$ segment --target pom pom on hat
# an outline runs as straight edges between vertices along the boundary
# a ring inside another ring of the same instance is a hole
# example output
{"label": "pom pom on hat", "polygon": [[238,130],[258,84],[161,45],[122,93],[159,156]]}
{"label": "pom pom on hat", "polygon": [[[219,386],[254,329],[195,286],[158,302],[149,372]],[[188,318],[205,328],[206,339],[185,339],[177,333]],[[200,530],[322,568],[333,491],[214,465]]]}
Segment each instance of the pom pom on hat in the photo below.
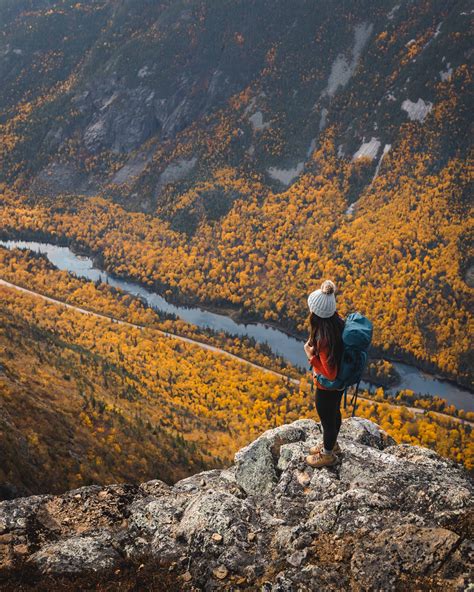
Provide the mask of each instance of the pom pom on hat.
{"label": "pom pom on hat", "polygon": [[336,301],[335,297],[336,285],[330,280],[326,280],[321,284],[321,288],[314,291],[308,296],[308,305],[311,312],[322,318],[328,318],[332,316],[336,310]]}
{"label": "pom pom on hat", "polygon": [[336,292],[336,287],[334,283],[330,280],[325,280],[321,285],[321,292],[325,294],[331,294]]}

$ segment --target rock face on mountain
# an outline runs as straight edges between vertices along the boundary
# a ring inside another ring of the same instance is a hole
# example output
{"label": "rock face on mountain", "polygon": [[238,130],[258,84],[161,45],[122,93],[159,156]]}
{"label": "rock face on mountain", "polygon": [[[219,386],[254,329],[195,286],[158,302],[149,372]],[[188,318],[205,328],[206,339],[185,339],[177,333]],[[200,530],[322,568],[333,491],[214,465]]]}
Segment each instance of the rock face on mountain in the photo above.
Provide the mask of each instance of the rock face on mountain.
{"label": "rock face on mountain", "polygon": [[180,481],[173,486],[155,480],[141,485],[88,486],[58,496],[44,495],[7,501],[0,503],[0,562],[3,581],[12,587],[21,575],[23,586],[52,586],[65,581],[84,588],[86,582],[128,579],[151,590],[254,590],[271,591],[312,590],[371,590],[466,589],[472,556],[469,526],[472,520],[472,483],[461,467],[429,450],[408,445],[398,445],[374,423],[356,417],[344,421],[339,439],[343,452],[337,466],[314,471],[303,463],[309,447],[321,441],[319,424],[307,418],[266,432],[235,455],[235,464],[227,469],[207,471]]}
{"label": "rock face on mountain", "polygon": [[[6,152],[0,160],[0,182],[20,180],[23,186],[37,195],[100,192],[109,200],[108,184],[115,181],[117,168],[133,163],[138,155],[153,153],[155,157],[121,189],[129,204],[143,210],[150,199],[160,206],[160,191],[155,190],[159,177],[179,154],[200,160],[193,174],[198,179],[210,179],[217,161],[247,166],[279,191],[295,181],[308,165],[325,129],[335,125],[338,157],[346,161],[364,159],[369,170],[364,182],[383,171],[383,160],[406,135],[406,123],[415,121],[420,132],[434,126],[441,135],[439,166],[451,156],[469,152],[468,78],[464,78],[472,52],[469,33],[470,4],[466,1],[428,0],[421,9],[410,0],[329,4],[303,0],[295,4],[284,0],[261,0],[250,4],[232,0],[224,4],[203,0],[177,0],[173,2],[109,0],[79,3],[74,0],[34,2],[34,11],[26,0],[0,2],[0,123],[9,122],[1,132]],[[452,113],[437,109],[448,91],[453,99]],[[58,176],[66,165],[73,173],[68,183]],[[222,134],[234,138],[233,142],[210,142]],[[135,187],[146,199],[130,196],[130,187]],[[354,201],[362,189],[361,182],[353,186]],[[430,141],[422,150],[437,150]]]}

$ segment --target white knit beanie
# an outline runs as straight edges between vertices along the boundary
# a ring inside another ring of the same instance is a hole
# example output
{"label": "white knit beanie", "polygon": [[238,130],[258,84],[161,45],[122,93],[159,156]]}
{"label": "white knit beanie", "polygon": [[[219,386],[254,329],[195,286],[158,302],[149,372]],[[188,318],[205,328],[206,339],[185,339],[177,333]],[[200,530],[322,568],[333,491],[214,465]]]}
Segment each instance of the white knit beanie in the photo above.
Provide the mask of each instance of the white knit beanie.
{"label": "white knit beanie", "polygon": [[326,280],[321,284],[321,288],[314,291],[308,296],[308,305],[311,312],[322,318],[328,318],[332,316],[336,310],[336,301],[335,297],[336,285],[330,280]]}

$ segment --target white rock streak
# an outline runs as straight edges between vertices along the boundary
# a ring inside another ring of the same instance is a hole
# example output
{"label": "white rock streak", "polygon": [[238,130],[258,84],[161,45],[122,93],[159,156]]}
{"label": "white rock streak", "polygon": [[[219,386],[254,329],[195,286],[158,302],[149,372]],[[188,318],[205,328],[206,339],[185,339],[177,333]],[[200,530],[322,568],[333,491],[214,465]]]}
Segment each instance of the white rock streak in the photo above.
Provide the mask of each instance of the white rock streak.
{"label": "white rock streak", "polygon": [[261,111],[256,111],[250,118],[249,116],[249,120],[254,130],[259,130],[267,128],[271,125],[268,121],[264,123],[263,119],[263,115]]}
{"label": "white rock streak", "polygon": [[391,144],[385,144],[383,151],[379,159],[372,181],[373,182],[377,176],[382,162],[385,156],[391,148]]}
{"label": "white rock streak", "polygon": [[395,13],[400,7],[400,4],[398,4],[394,6],[387,15],[387,18],[390,20],[394,19]]}
{"label": "white rock streak", "polygon": [[446,66],[447,69],[444,71],[440,71],[439,73],[441,81],[448,81],[452,78],[453,69],[448,61],[448,63]]}
{"label": "white rock streak", "polygon": [[380,147],[381,143],[377,138],[373,137],[367,142],[363,142],[359,149],[354,153],[352,160],[356,160],[362,157],[367,157],[372,160],[376,157]]}
{"label": "white rock streak", "polygon": [[322,96],[327,95],[331,97],[335,94],[338,88],[346,85],[355,71],[359,61],[363,49],[369,38],[373,28],[373,24],[369,23],[362,23],[354,27],[354,44],[352,48],[352,54],[350,64],[344,54],[340,53],[332,64],[330,75],[326,87],[323,91]]}
{"label": "white rock streak", "polygon": [[320,120],[319,125],[319,131],[321,131],[325,128],[326,124],[326,120],[328,112],[328,110],[327,108],[323,108],[321,112]]}
{"label": "white rock streak", "polygon": [[402,103],[401,108],[402,110],[406,111],[410,120],[415,120],[423,122],[426,117],[432,109],[433,103],[427,101],[426,103],[423,99],[419,98],[417,102],[415,103],[407,99]]}
{"label": "white rock streak", "polygon": [[302,171],[304,167],[304,162],[299,162],[295,167],[288,169],[280,169],[273,167],[267,169],[268,174],[274,179],[280,181],[283,185],[288,185],[296,178],[297,178]]}

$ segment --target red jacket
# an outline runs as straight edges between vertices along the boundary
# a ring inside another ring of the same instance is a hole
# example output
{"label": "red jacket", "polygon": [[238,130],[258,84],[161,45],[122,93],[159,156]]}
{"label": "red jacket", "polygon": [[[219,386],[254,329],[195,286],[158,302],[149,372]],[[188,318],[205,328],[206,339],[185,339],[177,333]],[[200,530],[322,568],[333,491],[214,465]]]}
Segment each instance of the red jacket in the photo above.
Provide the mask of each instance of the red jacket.
{"label": "red jacket", "polygon": [[318,382],[314,375],[314,372],[322,374],[330,380],[334,380],[337,376],[338,370],[337,364],[332,366],[328,362],[329,349],[324,341],[319,344],[319,355],[315,354],[311,357],[310,362],[313,369],[313,379],[316,386],[323,390],[332,390],[325,387]]}

